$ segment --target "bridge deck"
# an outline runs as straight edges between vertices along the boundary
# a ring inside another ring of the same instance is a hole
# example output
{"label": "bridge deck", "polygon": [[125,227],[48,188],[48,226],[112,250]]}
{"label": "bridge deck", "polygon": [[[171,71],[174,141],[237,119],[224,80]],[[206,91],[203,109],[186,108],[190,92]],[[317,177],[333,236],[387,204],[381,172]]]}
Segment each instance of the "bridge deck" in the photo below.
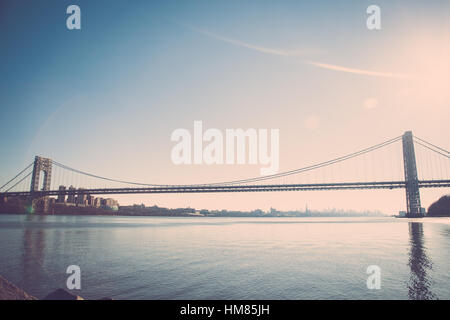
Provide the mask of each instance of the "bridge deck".
{"label": "bridge deck", "polygon": [[[181,186],[177,185],[171,186],[144,187],[134,188],[100,188],[94,189],[54,190],[31,192],[16,192],[0,193],[0,196],[31,196],[35,197],[50,196],[56,196],[60,194],[68,195],[87,194],[130,194],[163,193],[205,193],[228,192],[260,192],[283,191],[304,191],[327,190],[347,190],[370,189],[391,189],[406,188],[406,181],[386,181],[384,182],[358,182],[336,183],[310,184],[277,184],[255,185],[191,185]],[[450,180],[424,180],[419,182],[419,188],[450,187]]]}

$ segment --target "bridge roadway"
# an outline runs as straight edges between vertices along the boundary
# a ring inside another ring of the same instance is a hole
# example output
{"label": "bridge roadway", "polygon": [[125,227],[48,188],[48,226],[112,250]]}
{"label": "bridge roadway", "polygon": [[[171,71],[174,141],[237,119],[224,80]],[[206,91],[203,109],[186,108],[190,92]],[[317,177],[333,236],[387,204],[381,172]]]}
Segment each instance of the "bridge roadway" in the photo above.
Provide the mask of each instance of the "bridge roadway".
{"label": "bridge roadway", "polygon": [[[335,183],[311,184],[275,184],[253,185],[174,185],[131,188],[108,188],[63,190],[65,191],[53,190],[32,192],[16,192],[0,193],[0,196],[12,197],[15,196],[31,196],[35,197],[50,196],[56,196],[60,194],[69,195],[88,194],[92,195],[99,194],[128,194],[173,193],[204,193],[227,192],[259,192],[282,191],[302,191],[325,190],[346,190],[369,189],[393,189],[406,188],[406,181],[387,181],[383,182],[357,182]],[[420,188],[450,187],[450,180],[423,180],[418,182]]]}

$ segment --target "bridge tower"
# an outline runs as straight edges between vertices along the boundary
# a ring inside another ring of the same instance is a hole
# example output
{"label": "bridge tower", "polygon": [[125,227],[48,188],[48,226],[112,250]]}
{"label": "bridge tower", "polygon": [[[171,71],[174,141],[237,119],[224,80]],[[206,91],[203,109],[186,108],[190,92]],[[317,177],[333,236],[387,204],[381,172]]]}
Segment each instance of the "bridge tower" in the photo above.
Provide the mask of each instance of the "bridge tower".
{"label": "bridge tower", "polygon": [[[30,189],[32,206],[38,211],[44,212],[44,213],[48,211],[49,204],[49,200],[48,196],[40,197],[32,194],[39,191],[46,191],[50,190],[52,170],[52,163],[51,159],[42,157],[36,156],[34,162],[33,170],[31,180],[31,184]],[[43,174],[43,189],[39,190],[41,171]]]}
{"label": "bridge tower", "polygon": [[415,154],[412,131],[406,131],[402,138],[403,152],[404,168],[404,172],[406,187],[407,216],[408,217],[421,217],[421,207],[419,187],[417,171]]}
{"label": "bridge tower", "polygon": [[[34,162],[31,183],[30,192],[42,191],[46,191],[50,190],[51,179],[52,167],[52,163],[51,159],[36,156]],[[42,190],[39,190],[39,186],[41,170],[44,174],[43,181],[43,186]]]}

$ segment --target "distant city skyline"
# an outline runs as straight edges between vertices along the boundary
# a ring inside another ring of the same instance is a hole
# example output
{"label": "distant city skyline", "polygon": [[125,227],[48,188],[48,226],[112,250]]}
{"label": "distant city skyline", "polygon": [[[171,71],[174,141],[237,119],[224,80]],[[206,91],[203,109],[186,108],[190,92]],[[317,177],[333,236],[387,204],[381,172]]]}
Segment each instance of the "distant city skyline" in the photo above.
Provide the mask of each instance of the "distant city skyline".
{"label": "distant city skyline", "polygon": [[[398,1],[376,1],[381,9],[381,30],[368,30],[366,24],[368,1],[262,2],[258,1],[196,2],[173,1],[161,2],[136,1],[131,4],[125,1],[75,1],[81,8],[82,30],[66,30],[68,1],[33,3],[22,1],[4,1],[0,10],[0,32],[2,39],[0,67],[0,112],[1,154],[0,183],[4,183],[38,155],[51,158],[72,167],[103,176],[146,183],[169,184],[204,183],[260,176],[260,165],[174,165],[171,161],[171,133],[178,128],[192,128],[194,121],[201,120],[207,128],[257,128],[280,129],[280,172],[295,169],[350,153],[400,135],[409,129],[418,136],[448,149],[450,133],[446,119],[450,119],[450,4],[445,1],[409,1],[407,5]],[[379,210],[392,215],[405,208],[404,190],[383,191],[293,192],[274,193],[151,195],[117,195],[120,204],[144,203],[172,208],[185,207],[237,210],[269,209],[294,210],[308,207],[319,210],[332,207],[353,210]],[[425,208],[450,190],[446,189],[421,189],[422,203]],[[343,168],[343,175],[352,173],[352,168]]]}

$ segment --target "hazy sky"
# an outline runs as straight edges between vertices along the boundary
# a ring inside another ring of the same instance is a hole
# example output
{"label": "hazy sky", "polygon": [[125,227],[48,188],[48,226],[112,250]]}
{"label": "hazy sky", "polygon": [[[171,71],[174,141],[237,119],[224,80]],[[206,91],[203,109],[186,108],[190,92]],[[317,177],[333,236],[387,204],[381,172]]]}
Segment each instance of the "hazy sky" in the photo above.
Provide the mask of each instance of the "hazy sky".
{"label": "hazy sky", "polygon": [[[72,167],[104,176],[138,182],[164,184],[203,183],[259,176],[261,165],[174,165],[169,158],[173,143],[169,136],[177,128],[193,129],[193,120],[202,120],[205,128],[263,128],[280,130],[280,171],[290,170],[334,158],[398,136],[407,130],[448,150],[450,138],[450,3],[446,1],[84,1],[29,1],[7,0],[0,3],[0,160],[0,184],[10,178],[38,155],[49,157]],[[267,209],[271,206],[281,209],[326,208],[379,209],[391,214],[405,208],[404,190],[391,191],[363,191],[172,195],[117,196],[121,203],[144,203],[171,207],[188,206],[198,208]],[[66,25],[66,9],[72,3],[81,7],[81,30],[67,30]],[[381,7],[381,30],[368,30],[366,8],[373,3]],[[425,207],[450,189],[422,190],[422,202]],[[354,167],[341,168],[342,179],[355,180]],[[385,165],[399,168],[395,176],[401,176],[401,156],[394,162],[387,159]],[[401,144],[396,144],[399,156]]]}

